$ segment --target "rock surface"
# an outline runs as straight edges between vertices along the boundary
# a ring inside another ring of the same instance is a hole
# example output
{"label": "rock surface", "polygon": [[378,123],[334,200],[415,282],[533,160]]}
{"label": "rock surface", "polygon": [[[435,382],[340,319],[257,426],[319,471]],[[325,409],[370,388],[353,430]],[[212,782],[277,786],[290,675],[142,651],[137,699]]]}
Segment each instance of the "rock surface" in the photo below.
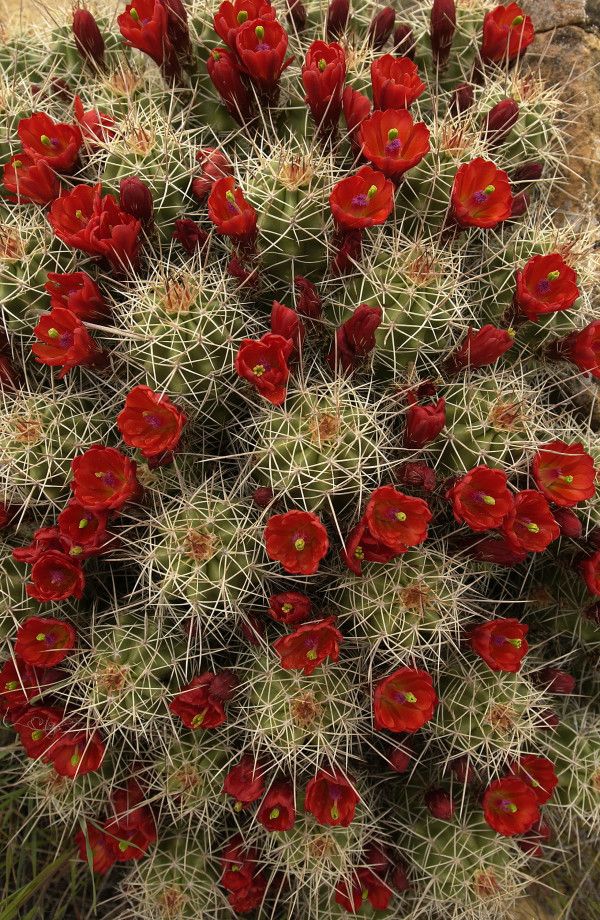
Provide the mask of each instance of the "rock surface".
{"label": "rock surface", "polygon": [[523,3],[523,7],[531,17],[537,32],[543,32],[553,29],[573,25],[583,25],[587,22],[586,0],[529,0]]}

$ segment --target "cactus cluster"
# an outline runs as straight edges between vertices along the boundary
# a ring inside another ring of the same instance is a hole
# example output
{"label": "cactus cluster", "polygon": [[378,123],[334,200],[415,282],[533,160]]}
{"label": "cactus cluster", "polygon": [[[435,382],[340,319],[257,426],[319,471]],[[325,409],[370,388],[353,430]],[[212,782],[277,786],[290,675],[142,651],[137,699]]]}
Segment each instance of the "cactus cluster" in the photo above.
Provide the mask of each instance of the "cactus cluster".
{"label": "cactus cluster", "polygon": [[[534,878],[552,886],[552,873],[597,841],[600,828],[600,546],[599,431],[600,325],[592,303],[598,272],[596,236],[585,215],[568,224],[554,211],[552,195],[564,177],[570,114],[531,64],[535,25],[515,2],[490,8],[481,0],[408,0],[400,12],[365,1],[227,0],[214,8],[196,0],[131,0],[113,23],[80,7],[49,30],[8,33],[0,48],[2,195],[0,202],[0,530],[0,715],[4,720],[1,771],[25,803],[21,847],[38,827],[51,826],[57,871],[69,864],[80,888],[69,915],[65,892],[51,887],[42,915],[154,920],[403,918],[414,920],[497,920],[510,915]],[[6,902],[31,907],[42,882]]]}

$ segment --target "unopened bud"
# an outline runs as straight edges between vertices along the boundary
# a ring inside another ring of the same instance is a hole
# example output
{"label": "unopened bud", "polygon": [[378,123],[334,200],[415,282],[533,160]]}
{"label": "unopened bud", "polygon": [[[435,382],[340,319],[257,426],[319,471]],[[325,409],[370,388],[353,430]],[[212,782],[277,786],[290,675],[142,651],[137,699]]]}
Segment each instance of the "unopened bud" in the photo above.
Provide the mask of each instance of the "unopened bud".
{"label": "unopened bud", "polygon": [[532,182],[540,179],[543,173],[543,164],[535,161],[531,161],[520,166],[516,169],[513,175],[513,181],[518,182]]}
{"label": "unopened bud", "polygon": [[571,695],[575,689],[576,682],[574,677],[568,673],[559,669],[547,667],[542,670],[538,675],[539,683],[544,687],[547,692],[563,695]]}
{"label": "unopened bud", "polygon": [[287,0],[288,11],[287,16],[291,26],[295,28],[298,32],[303,31],[307,22],[307,12],[305,7],[301,0]]}
{"label": "unopened bud", "polygon": [[529,208],[530,198],[527,192],[523,191],[513,196],[511,211],[511,218],[516,218],[520,217],[527,212],[528,208]]}
{"label": "unopened bud", "polygon": [[405,57],[413,60],[415,55],[415,50],[416,44],[413,31],[409,25],[404,23],[400,23],[395,28],[393,37],[394,53],[399,56]]}
{"label": "unopened bud", "polygon": [[489,144],[495,146],[502,143],[507,137],[519,118],[519,107],[513,99],[504,99],[495,105],[487,114],[485,121],[484,133],[486,139]]}
{"label": "unopened bud", "polygon": [[79,53],[83,59],[103,69],[105,65],[104,59],[105,43],[95,18],[87,9],[76,9],[73,16],[72,29],[76,45]]}
{"label": "unopened bud", "polygon": [[454,0],[434,0],[431,12],[430,27],[430,34],[431,46],[434,60],[440,68],[447,64],[456,27],[456,9]]}
{"label": "unopened bud", "polygon": [[425,804],[432,815],[439,820],[450,821],[454,813],[454,804],[449,793],[443,789],[439,788],[434,788],[427,791],[424,798]]}
{"label": "unopened bud", "polygon": [[326,31],[328,40],[330,41],[339,37],[345,30],[349,18],[350,6],[349,0],[331,0],[329,5],[327,14]]}
{"label": "unopened bud", "polygon": [[261,508],[267,508],[276,500],[272,489],[268,487],[259,487],[253,492],[252,499],[257,506]]}
{"label": "unopened bud", "polygon": [[376,50],[381,50],[392,34],[394,28],[395,18],[395,10],[391,7],[385,7],[374,16],[369,27],[368,37],[372,46]]}
{"label": "unopened bud", "polygon": [[451,116],[456,117],[461,115],[473,106],[474,102],[474,89],[472,85],[468,83],[462,83],[455,88],[449,107],[449,112]]}
{"label": "unopened bud", "polygon": [[554,518],[559,527],[562,536],[572,539],[577,539],[581,537],[583,530],[581,521],[577,515],[572,509],[563,507],[555,507],[552,512]]}
{"label": "unopened bud", "polygon": [[147,185],[134,175],[121,180],[120,185],[120,203],[123,210],[139,220],[146,225],[150,224],[153,218],[154,206],[152,196]]}

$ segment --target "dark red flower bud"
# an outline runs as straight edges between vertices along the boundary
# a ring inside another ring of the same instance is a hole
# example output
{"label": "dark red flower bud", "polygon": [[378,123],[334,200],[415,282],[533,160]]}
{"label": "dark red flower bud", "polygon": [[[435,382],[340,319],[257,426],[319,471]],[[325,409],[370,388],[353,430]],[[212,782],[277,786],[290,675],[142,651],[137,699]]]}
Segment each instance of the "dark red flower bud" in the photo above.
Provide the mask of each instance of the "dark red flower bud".
{"label": "dark red flower bud", "polygon": [[183,57],[190,51],[190,40],[188,23],[187,18],[187,11],[181,0],[162,0],[163,3],[167,10],[168,16],[167,35],[175,51],[179,56]]}
{"label": "dark red flower bud", "polygon": [[301,0],[287,0],[287,4],[288,10],[287,17],[290,24],[296,31],[300,32],[304,30],[307,22],[307,12],[305,7]]}
{"label": "dark red flower bud", "polygon": [[409,25],[405,23],[400,23],[395,27],[393,39],[394,51],[398,56],[408,58],[412,60],[414,59],[416,44],[413,31]]}
{"label": "dark red flower bud", "polygon": [[560,723],[558,716],[555,712],[549,709],[546,709],[539,712],[535,720],[535,723],[537,727],[543,730],[554,730]]}
{"label": "dark red flower bud", "polygon": [[512,177],[514,182],[532,182],[540,179],[543,173],[543,163],[532,161],[519,166],[514,172]]}
{"label": "dark red flower bud", "polygon": [[326,26],[326,32],[328,40],[338,38],[344,31],[346,27],[350,10],[350,4],[349,0],[331,0],[328,8]]}
{"label": "dark red flower bud", "polygon": [[82,58],[104,69],[105,65],[104,57],[105,49],[105,43],[97,23],[93,15],[87,9],[76,9],[73,14],[72,29],[76,46]]}
{"label": "dark red flower bud", "polygon": [[271,331],[275,334],[287,339],[293,343],[294,349],[293,356],[301,349],[305,334],[305,330],[304,326],[295,310],[287,307],[277,301],[273,301],[271,316]]}
{"label": "dark red flower bud", "polygon": [[342,231],[334,236],[332,242],[336,249],[334,257],[330,265],[330,270],[333,276],[339,276],[353,272],[362,256],[362,231],[359,229]]}
{"label": "dark red flower bud", "polygon": [[372,45],[375,50],[381,50],[392,34],[395,22],[395,10],[388,6],[379,11],[373,18],[369,26],[368,37]]}
{"label": "dark red flower bud", "polygon": [[268,508],[275,500],[275,496],[272,489],[269,487],[260,487],[255,489],[252,495],[252,498],[255,504],[260,508]]}
{"label": "dark red flower bud", "polygon": [[148,225],[152,222],[153,218],[154,206],[152,195],[148,187],[145,183],[135,176],[130,176],[121,180],[120,185],[120,205],[123,210],[140,220],[143,224]]}
{"label": "dark red flower bud", "polygon": [[568,508],[554,507],[552,511],[553,516],[560,529],[561,535],[572,539],[579,539],[582,535],[583,529],[581,521],[572,509]]}
{"label": "dark red flower bud", "polygon": [[600,602],[588,606],[583,612],[583,615],[585,619],[596,624],[600,626]]}
{"label": "dark red flower bud", "polygon": [[439,788],[432,788],[425,793],[424,801],[427,808],[434,817],[440,820],[450,821],[454,813],[454,804],[451,796],[446,790]]}
{"label": "dark red flower bud", "polygon": [[546,692],[563,695],[571,695],[574,691],[576,686],[576,682],[574,677],[566,672],[555,668],[545,667],[538,675],[538,682],[545,687]]}
{"label": "dark red flower bud", "polygon": [[403,446],[408,449],[419,449],[436,439],[446,425],[445,399],[441,398],[436,402],[425,406],[415,405],[410,406],[406,414],[406,426],[404,435]]}
{"label": "dark red flower bud", "polygon": [[375,333],[381,322],[383,313],[380,308],[361,304],[354,312],[352,316],[337,329],[335,343],[327,359],[331,367],[340,366],[343,372],[347,373],[357,368],[363,360],[375,347]]}
{"label": "dark red flower bud", "polygon": [[396,479],[400,483],[418,488],[428,492],[434,491],[436,487],[436,474],[434,469],[424,462],[420,461],[408,461],[399,465],[395,472]]}
{"label": "dark red flower bud", "polygon": [[316,287],[313,283],[301,276],[295,276],[294,286],[299,295],[296,304],[296,312],[300,315],[312,319],[317,319],[321,316],[322,310],[322,302]]}
{"label": "dark red flower bud", "polygon": [[209,237],[206,231],[191,219],[187,218],[179,218],[175,222],[172,238],[181,244],[188,254],[192,255],[198,250],[204,248],[208,241]]}
{"label": "dark red flower bud", "polygon": [[430,32],[431,46],[434,60],[440,68],[447,64],[456,27],[456,9],[454,0],[434,0],[431,11]]}
{"label": "dark red flower bud", "polygon": [[22,376],[21,372],[6,355],[0,355],[0,390],[12,391],[18,388],[22,380]]}
{"label": "dark red flower bud", "polygon": [[540,858],[543,854],[542,845],[552,838],[553,834],[551,829],[541,817],[538,822],[517,841],[519,848],[530,856]]}
{"label": "dark red flower bud", "polygon": [[227,156],[219,148],[207,148],[199,149],[195,156],[201,168],[201,174],[193,179],[192,186],[193,193],[198,200],[203,201],[209,194],[215,181],[219,179],[232,174],[233,168]]}
{"label": "dark red flower bud", "polygon": [[472,369],[483,367],[493,363],[510,349],[514,343],[515,336],[513,331],[500,329],[491,325],[487,325],[478,330],[468,329],[467,336],[445,362],[444,369],[448,374],[454,374],[468,367]]}
{"label": "dark red flower bud", "polygon": [[343,93],[342,100],[342,107],[344,118],[352,146],[355,153],[359,152],[360,146],[357,136],[358,129],[361,123],[367,118],[371,111],[371,103],[368,97],[349,86],[346,86]]}
{"label": "dark red flower bud", "polygon": [[528,193],[524,191],[514,194],[512,202],[510,218],[513,219],[523,216],[528,210],[530,202],[530,197]]}
{"label": "dark red flower bud", "polygon": [[571,361],[583,373],[588,373],[596,379],[600,379],[600,320],[595,320],[581,330],[572,333],[561,339],[556,340],[547,347],[546,352],[547,356],[554,359]]}
{"label": "dark red flower bud", "polygon": [[454,90],[449,106],[449,112],[451,116],[457,117],[472,107],[474,103],[474,89],[472,85],[468,83],[461,83]]}
{"label": "dark red flower bud", "polygon": [[228,48],[219,47],[212,50],[207,59],[206,65],[209,76],[232,117],[240,124],[244,124],[251,118],[252,110],[252,100],[248,90],[242,78],[238,64],[234,55]]}
{"label": "dark red flower bud", "polygon": [[485,120],[484,135],[487,142],[492,145],[497,145],[502,143],[506,138],[518,120],[519,114],[519,105],[512,99],[508,98],[501,101],[494,106],[487,114]]}
{"label": "dark red flower bud", "polygon": [[407,890],[410,886],[408,879],[405,865],[401,863],[397,863],[393,869],[390,877],[391,883],[397,892],[401,893]]}
{"label": "dark red flower bud", "polygon": [[390,747],[385,755],[387,761],[392,769],[398,773],[405,773],[409,768],[414,758],[412,750],[407,744]]}
{"label": "dark red flower bud", "polygon": [[450,762],[449,767],[456,780],[460,783],[469,785],[475,783],[478,779],[477,774],[470,761],[468,755],[463,755]]}

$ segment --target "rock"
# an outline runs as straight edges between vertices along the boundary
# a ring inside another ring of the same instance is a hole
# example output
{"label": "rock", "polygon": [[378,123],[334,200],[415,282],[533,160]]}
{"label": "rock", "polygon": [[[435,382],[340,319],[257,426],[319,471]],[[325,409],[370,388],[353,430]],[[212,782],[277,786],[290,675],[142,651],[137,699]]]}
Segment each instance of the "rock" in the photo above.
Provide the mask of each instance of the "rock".
{"label": "rock", "polygon": [[552,29],[575,25],[583,25],[586,21],[586,0],[525,0],[521,6],[531,17],[537,32],[544,32]]}

